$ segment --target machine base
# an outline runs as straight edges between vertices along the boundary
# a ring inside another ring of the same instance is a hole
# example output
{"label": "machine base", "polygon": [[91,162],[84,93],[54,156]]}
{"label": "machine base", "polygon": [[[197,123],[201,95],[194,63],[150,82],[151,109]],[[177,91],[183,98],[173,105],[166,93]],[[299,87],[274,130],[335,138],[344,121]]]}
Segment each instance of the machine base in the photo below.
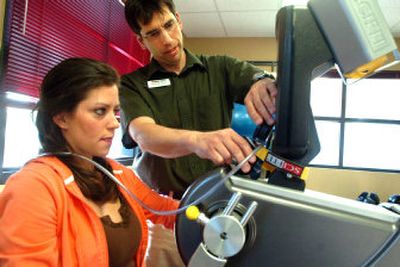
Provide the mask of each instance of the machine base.
{"label": "machine base", "polygon": [[[238,206],[235,211],[239,217],[243,214],[240,207],[247,207],[252,200],[258,201],[258,206],[252,218],[246,227],[246,240],[243,249],[236,255],[227,259],[226,266],[319,266],[363,266],[373,262],[378,266],[397,266],[400,261],[400,251],[399,232],[400,216],[381,207],[308,190],[303,192],[270,185],[262,181],[256,181],[233,176],[223,185],[218,188],[214,194],[199,205],[199,209],[210,218],[217,215],[226,205],[233,192],[239,192],[243,195]],[[202,241],[202,226],[196,222],[190,221],[183,215],[177,215],[176,236],[179,250],[185,263],[188,264],[192,256]],[[189,204],[211,189],[221,178],[226,171],[221,168],[199,180],[188,189],[181,202],[181,206]]]}

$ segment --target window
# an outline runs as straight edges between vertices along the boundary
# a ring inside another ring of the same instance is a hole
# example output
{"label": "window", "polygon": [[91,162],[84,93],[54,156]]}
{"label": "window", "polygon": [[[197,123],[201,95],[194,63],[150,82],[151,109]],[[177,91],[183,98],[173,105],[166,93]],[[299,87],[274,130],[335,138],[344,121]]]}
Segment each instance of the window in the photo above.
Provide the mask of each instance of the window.
{"label": "window", "polygon": [[6,107],[7,116],[7,120],[5,132],[5,144],[3,164],[3,168],[17,168],[21,166],[30,159],[38,155],[40,147],[39,141],[37,135],[37,130],[34,124],[32,111],[30,109],[22,108]]}
{"label": "window", "polygon": [[345,124],[344,145],[344,152],[343,165],[348,167],[381,169],[392,170],[400,170],[400,158],[397,153],[400,149],[400,143],[399,139],[400,133],[400,124],[382,123],[356,122],[349,122]]}
{"label": "window", "polygon": [[319,139],[321,145],[321,149],[319,153],[313,160],[310,164],[316,164],[332,166],[338,166],[339,162],[340,133],[340,125],[338,122],[319,120],[315,122]]}
{"label": "window", "polygon": [[400,81],[398,72],[385,72],[351,84],[345,85],[337,75],[315,79],[311,86],[311,104],[321,145],[321,151],[310,164],[316,166],[329,166],[343,168],[352,168],[370,170],[391,171],[396,172],[400,171],[400,157],[396,154],[400,149],[400,110],[397,102],[400,97]]}
{"label": "window", "polygon": [[[21,167],[26,162],[38,155],[41,147],[38,137],[38,133],[34,121],[35,115],[32,111],[33,102],[25,102],[25,107],[6,107],[6,111],[7,115],[5,131],[5,143],[3,165],[3,169],[15,169]],[[127,157],[132,157],[133,153],[131,149],[124,149],[121,142],[122,134],[122,129],[120,128],[115,131],[114,139],[108,156],[115,159]],[[12,94],[12,97],[19,97],[20,100],[22,95]],[[36,99],[30,98],[31,101]]]}
{"label": "window", "polygon": [[350,118],[363,119],[394,120],[400,120],[400,110],[398,102],[400,98],[400,79],[391,79],[371,78],[362,80],[348,86],[347,88],[346,117]]}
{"label": "window", "polygon": [[342,91],[342,80],[338,78],[319,78],[312,81],[311,86],[311,94],[310,100],[314,116],[321,117],[330,117],[339,118],[341,115]]}
{"label": "window", "polygon": [[320,153],[314,158],[311,164],[315,164],[331,166],[339,166],[340,128],[340,124],[342,97],[342,80],[339,78],[318,78],[312,81],[311,86],[310,101],[314,116],[318,118],[325,118],[325,120],[322,119],[316,120],[316,126],[321,147]]}

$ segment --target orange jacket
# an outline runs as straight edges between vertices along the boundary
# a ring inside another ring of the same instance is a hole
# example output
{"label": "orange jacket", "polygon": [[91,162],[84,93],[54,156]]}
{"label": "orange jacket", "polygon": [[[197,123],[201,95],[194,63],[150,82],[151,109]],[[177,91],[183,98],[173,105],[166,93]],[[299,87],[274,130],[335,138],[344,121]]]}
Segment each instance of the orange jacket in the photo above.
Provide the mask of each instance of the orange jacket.
{"label": "orange jacket", "polygon": [[[102,223],[92,208],[85,202],[84,197],[73,178],[71,171],[60,161],[55,157],[41,157],[31,161],[18,172],[9,178],[3,191],[0,195],[0,266],[64,266],[85,266],[108,267],[108,251],[106,238]],[[148,187],[128,168],[114,161],[109,160],[115,176],[133,193],[148,205],[155,209],[162,210],[169,210],[178,208],[178,202],[169,198],[160,195]],[[146,218],[156,223],[163,224],[169,228],[173,228],[175,216],[157,216],[144,209],[124,191],[120,190],[132,209],[138,217],[142,227],[142,240],[136,256],[136,266],[144,266],[144,257],[148,242],[148,231],[146,223]]]}

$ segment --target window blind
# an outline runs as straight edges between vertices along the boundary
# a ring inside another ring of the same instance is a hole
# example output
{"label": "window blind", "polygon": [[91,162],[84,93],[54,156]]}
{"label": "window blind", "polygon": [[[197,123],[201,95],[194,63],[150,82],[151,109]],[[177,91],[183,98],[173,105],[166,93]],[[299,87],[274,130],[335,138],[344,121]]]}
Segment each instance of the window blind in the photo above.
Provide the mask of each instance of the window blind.
{"label": "window blind", "polygon": [[49,69],[64,59],[70,57],[87,57],[100,60],[113,65],[122,75],[148,63],[150,57],[148,51],[142,49],[137,42],[136,37],[125,21],[124,8],[117,0],[106,0],[102,1],[92,0],[78,1],[34,0],[10,0],[7,7],[8,17],[5,29],[5,61],[2,90],[21,93],[36,97],[38,96],[38,90],[41,81]]}

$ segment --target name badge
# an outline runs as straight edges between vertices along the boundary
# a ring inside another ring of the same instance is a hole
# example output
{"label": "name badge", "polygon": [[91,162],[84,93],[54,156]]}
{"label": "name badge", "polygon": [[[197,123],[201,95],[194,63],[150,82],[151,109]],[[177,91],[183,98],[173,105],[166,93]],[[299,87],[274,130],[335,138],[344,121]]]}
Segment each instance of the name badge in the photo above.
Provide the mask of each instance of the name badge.
{"label": "name badge", "polygon": [[171,85],[170,79],[166,78],[167,79],[153,80],[147,81],[148,88],[155,88],[167,86]]}

